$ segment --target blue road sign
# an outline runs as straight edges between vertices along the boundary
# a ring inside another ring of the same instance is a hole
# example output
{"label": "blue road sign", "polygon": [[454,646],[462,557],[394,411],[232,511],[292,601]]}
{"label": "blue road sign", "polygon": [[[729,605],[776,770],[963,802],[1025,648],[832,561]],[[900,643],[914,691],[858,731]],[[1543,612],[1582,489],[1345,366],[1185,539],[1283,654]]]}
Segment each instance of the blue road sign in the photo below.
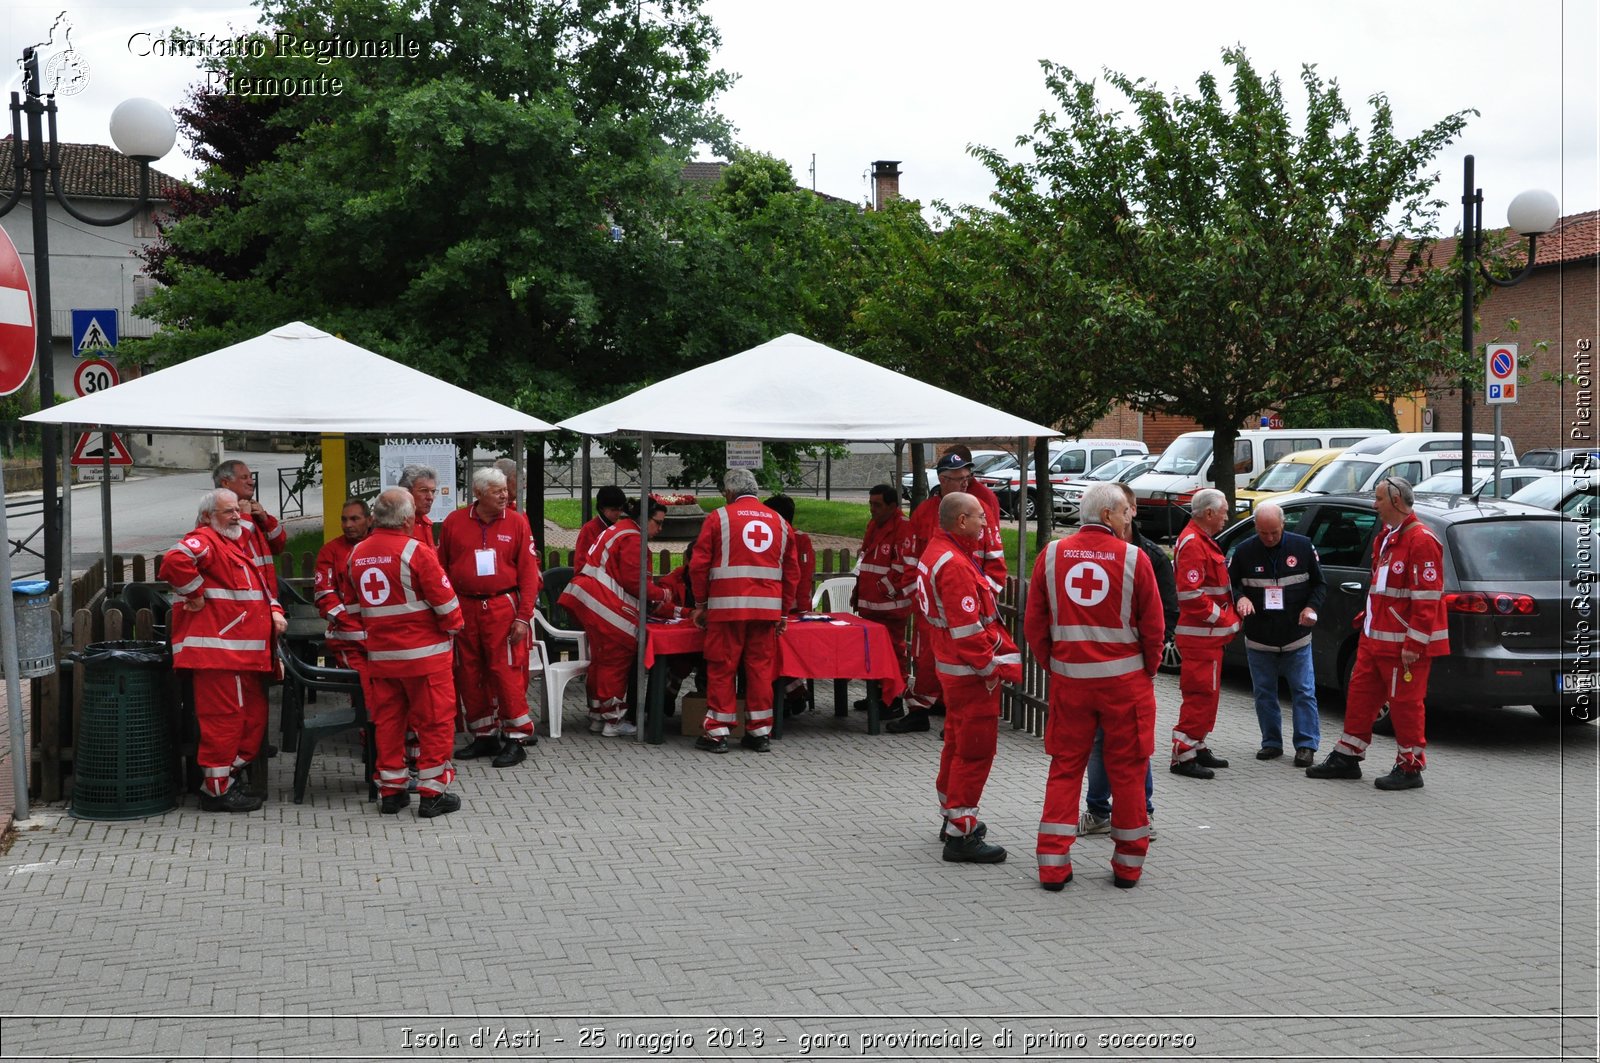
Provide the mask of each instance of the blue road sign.
{"label": "blue road sign", "polygon": [[90,309],[75,309],[71,309],[72,334],[72,352],[74,357],[97,357],[114,351],[118,342],[118,311],[112,308]]}

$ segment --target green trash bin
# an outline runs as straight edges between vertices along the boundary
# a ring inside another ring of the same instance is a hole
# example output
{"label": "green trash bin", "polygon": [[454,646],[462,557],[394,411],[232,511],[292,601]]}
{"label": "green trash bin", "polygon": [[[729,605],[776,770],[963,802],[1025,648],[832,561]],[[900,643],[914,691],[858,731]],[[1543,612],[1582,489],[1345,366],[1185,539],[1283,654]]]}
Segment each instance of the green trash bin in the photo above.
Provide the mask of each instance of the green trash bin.
{"label": "green trash bin", "polygon": [[71,812],[75,818],[95,820],[128,820],[160,814],[175,808],[177,794],[165,692],[172,659],[165,643],[146,641],[95,642],[71,657],[84,672],[80,730],[76,736]]}

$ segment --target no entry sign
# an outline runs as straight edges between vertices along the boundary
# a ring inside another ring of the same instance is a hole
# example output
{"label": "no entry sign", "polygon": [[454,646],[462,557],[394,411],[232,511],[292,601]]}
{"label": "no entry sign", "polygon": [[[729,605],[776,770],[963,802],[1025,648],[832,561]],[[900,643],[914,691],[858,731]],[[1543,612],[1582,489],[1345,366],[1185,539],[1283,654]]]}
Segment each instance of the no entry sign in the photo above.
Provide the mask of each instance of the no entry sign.
{"label": "no entry sign", "polygon": [[0,228],[0,395],[11,395],[25,384],[35,365],[35,318],[30,286],[20,258],[8,235]]}

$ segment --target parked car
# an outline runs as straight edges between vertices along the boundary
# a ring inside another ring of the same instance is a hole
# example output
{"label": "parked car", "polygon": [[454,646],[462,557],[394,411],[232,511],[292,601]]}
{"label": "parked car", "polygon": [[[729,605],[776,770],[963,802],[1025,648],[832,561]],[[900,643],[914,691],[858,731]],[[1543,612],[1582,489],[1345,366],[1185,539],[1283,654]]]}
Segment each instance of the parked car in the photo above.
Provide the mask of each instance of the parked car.
{"label": "parked car", "polygon": [[1236,492],[1235,515],[1248,516],[1260,502],[1301,491],[1316,473],[1344,452],[1344,447],[1330,447],[1294,451],[1281,458],[1262,472],[1247,487]]}
{"label": "parked car", "polygon": [[1066,524],[1077,522],[1079,515],[1079,503],[1084,492],[1096,482],[1112,482],[1125,483],[1153,467],[1158,458],[1148,455],[1123,455],[1101,464],[1081,478],[1069,480],[1054,487],[1054,497],[1053,508],[1056,522]]}
{"label": "parked car", "polygon": [[[987,472],[1000,472],[1018,467],[1017,457],[1013,452],[993,450],[972,451],[973,463],[973,472],[975,476]],[[938,486],[937,474],[931,461],[924,470],[927,484],[925,496],[932,493]],[[912,497],[912,473],[908,472],[901,476],[901,498],[909,502]]]}
{"label": "parked car", "polygon": [[1556,511],[1574,519],[1600,523],[1600,470],[1593,472],[1563,472],[1535,481],[1507,498],[1511,501]]}
{"label": "parked car", "polygon": [[[1399,476],[1414,485],[1437,472],[1460,469],[1463,462],[1460,433],[1418,432],[1397,434],[1365,440],[1349,447],[1339,458],[1327,465],[1306,484],[1304,491],[1321,494],[1369,492],[1385,476]],[[1494,439],[1492,435],[1474,433],[1474,466],[1492,467]],[[1516,465],[1516,456],[1510,437],[1501,436],[1501,460],[1503,466]]]}
{"label": "parked car", "polygon": [[[1595,609],[1592,535],[1584,524],[1514,501],[1419,495],[1414,512],[1444,544],[1444,592],[1451,652],[1433,661],[1427,704],[1435,712],[1466,704],[1501,706],[1530,705],[1548,721],[1588,722],[1594,718],[1596,693],[1595,636],[1588,629]],[[1313,660],[1318,685],[1338,692],[1346,690],[1359,634],[1354,621],[1365,608],[1373,536],[1381,527],[1371,495],[1302,496],[1282,503],[1285,527],[1313,539],[1330,589],[1313,633]],[[1253,518],[1224,530],[1217,543],[1228,557],[1254,530]],[[1242,634],[1225,651],[1225,660],[1243,665],[1245,657]]]}
{"label": "parked car", "polygon": [[1520,459],[1522,466],[1547,468],[1555,470],[1600,467],[1600,452],[1593,447],[1571,447],[1567,448],[1539,448],[1525,452]]}
{"label": "parked car", "polygon": [[[1496,497],[1509,498],[1517,491],[1536,481],[1557,475],[1554,469],[1514,466],[1501,468],[1499,488],[1497,492],[1492,469],[1480,467],[1474,470],[1471,493],[1480,497]],[[1415,493],[1460,494],[1462,486],[1461,470],[1457,468],[1433,474],[1413,485]]]}
{"label": "parked car", "polygon": [[[1048,448],[1049,462],[1047,474],[1053,495],[1054,485],[1063,484],[1116,456],[1148,454],[1148,447],[1138,440],[1093,438],[1052,441]],[[978,477],[994,491],[1005,515],[1016,516],[1022,476],[1015,468],[1002,473],[986,473]],[[1038,518],[1039,500],[1038,478],[1030,460],[1027,479],[1027,517],[1031,520]]]}

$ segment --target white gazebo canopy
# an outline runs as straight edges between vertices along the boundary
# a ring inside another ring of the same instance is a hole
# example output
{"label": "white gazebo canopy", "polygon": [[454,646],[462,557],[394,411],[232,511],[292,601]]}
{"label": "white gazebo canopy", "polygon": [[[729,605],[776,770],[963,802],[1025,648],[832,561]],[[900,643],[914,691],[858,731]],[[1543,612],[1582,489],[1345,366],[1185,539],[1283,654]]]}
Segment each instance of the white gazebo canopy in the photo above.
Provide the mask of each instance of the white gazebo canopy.
{"label": "white gazebo canopy", "polygon": [[259,336],[81,398],[24,417],[33,422],[201,431],[428,436],[552,431],[553,425],[415,370],[301,322],[292,322]]}
{"label": "white gazebo canopy", "polygon": [[648,435],[658,438],[784,441],[876,441],[1053,437],[1061,433],[791,333],[746,351],[650,385],[616,401],[559,422],[558,427],[591,436]]}

